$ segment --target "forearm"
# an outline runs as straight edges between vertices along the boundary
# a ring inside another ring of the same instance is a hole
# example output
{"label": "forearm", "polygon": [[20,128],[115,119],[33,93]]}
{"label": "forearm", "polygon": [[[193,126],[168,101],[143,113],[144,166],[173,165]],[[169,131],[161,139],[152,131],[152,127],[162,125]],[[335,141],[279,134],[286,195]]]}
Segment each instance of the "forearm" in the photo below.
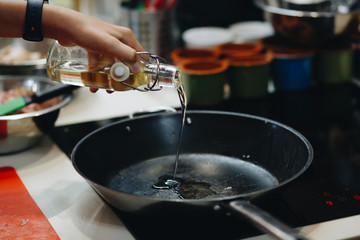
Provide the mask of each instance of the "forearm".
{"label": "forearm", "polygon": [[61,41],[65,41],[65,39],[72,42],[78,33],[76,28],[80,22],[73,16],[83,15],[80,13],[70,9],[52,5],[44,4],[43,8],[42,19],[42,30],[44,37],[54,39]]}
{"label": "forearm", "polygon": [[13,38],[21,37],[23,33],[24,27],[26,7],[26,1],[0,1],[0,37],[15,37]]}
{"label": "forearm", "polygon": [[[14,37],[12,38],[22,37],[24,30],[26,10],[26,1],[19,0],[17,1],[6,1],[0,0],[0,37]],[[58,35],[65,33],[66,27],[71,27],[71,19],[66,18],[66,13],[72,11],[72,10],[44,4],[43,8],[42,19],[42,28],[44,37],[56,39],[58,38]],[[63,38],[66,36],[60,36]]]}
{"label": "forearm", "polygon": [[[137,40],[130,29],[108,23],[70,9],[48,4],[43,5],[41,28],[42,26],[42,33],[44,37],[58,40],[61,44],[67,46],[78,45],[92,52],[116,57],[120,61],[124,61],[131,65],[136,62],[136,51],[143,51],[142,47]],[[17,0],[8,1],[4,0],[0,0],[0,37],[8,37],[15,38],[22,37],[24,30],[27,1]]]}

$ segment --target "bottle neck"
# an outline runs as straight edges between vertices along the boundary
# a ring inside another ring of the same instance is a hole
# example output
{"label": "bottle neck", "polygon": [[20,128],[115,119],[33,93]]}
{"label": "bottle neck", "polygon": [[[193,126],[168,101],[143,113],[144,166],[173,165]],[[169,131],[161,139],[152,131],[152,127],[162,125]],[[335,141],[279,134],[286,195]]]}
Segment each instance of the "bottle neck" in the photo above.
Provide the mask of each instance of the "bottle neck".
{"label": "bottle neck", "polygon": [[155,86],[164,87],[172,87],[177,88],[182,84],[180,75],[179,68],[173,65],[163,64],[146,64],[144,68],[144,72],[150,75],[149,80],[148,86],[152,86],[156,84]]}

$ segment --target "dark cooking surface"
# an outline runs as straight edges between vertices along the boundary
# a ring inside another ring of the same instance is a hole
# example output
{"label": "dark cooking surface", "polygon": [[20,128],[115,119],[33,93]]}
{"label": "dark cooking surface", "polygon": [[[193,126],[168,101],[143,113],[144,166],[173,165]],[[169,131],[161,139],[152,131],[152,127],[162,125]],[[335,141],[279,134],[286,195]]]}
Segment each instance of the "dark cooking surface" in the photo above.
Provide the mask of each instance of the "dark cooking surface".
{"label": "dark cooking surface", "polygon": [[[291,226],[300,226],[360,214],[360,160],[360,88],[354,84],[344,84],[329,86],[317,86],[307,90],[288,93],[276,93],[262,99],[228,101],[220,106],[212,107],[212,109],[247,113],[272,119],[291,126],[303,134],[311,143],[314,149],[314,160],[309,169],[300,177],[286,186],[278,192],[256,199],[254,203]],[[211,216],[203,216],[188,218],[184,216],[174,219],[168,219],[165,212],[149,218],[126,214],[113,210],[127,226],[137,239],[150,239],[161,236],[168,236],[168,239],[190,239],[194,238],[203,239],[230,239],[249,236],[258,233],[245,221],[241,221],[215,213]],[[77,124],[55,128],[51,133],[51,137],[68,156],[77,142],[89,132],[108,123],[119,120],[119,118],[109,120]],[[212,218],[223,218],[222,224],[213,225]],[[194,229],[204,229],[197,235],[193,236]],[[221,234],[214,229],[222,229]],[[189,109],[197,109],[190,106]]]}

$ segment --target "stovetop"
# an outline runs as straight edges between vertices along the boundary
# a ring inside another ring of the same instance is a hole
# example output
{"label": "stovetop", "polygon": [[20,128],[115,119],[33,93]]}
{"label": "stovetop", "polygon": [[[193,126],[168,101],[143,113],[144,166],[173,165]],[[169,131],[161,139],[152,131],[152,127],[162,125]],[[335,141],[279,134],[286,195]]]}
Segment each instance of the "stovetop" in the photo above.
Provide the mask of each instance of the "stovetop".
{"label": "stovetop", "polygon": [[[275,194],[265,196],[254,200],[255,204],[292,227],[296,227],[345,217],[360,214],[360,88],[358,82],[354,81],[349,83],[325,86],[318,85],[302,91],[282,92],[275,92],[263,98],[251,99],[226,100],[220,105],[200,109],[241,112],[260,116],[275,120],[290,126],[302,133],[310,142],[314,149],[314,159],[309,169],[302,175]],[[229,217],[225,217],[221,224],[213,224],[211,218],[207,219],[202,216],[195,218],[164,219],[164,215],[146,217],[123,213],[113,209],[114,211],[137,239],[159,238],[159,231],[172,239],[192,239],[197,238],[220,239],[235,239],[259,234],[259,232],[245,222],[232,221]],[[107,120],[82,123],[58,127],[53,130],[50,135],[55,142],[69,158],[72,150],[78,141],[93,130],[112,122],[122,120],[122,117]],[[223,229],[222,234],[217,237],[218,231],[212,229]],[[194,229],[204,229],[207,231],[198,231],[194,236]],[[189,106],[189,110],[199,108]],[[180,234],[174,229],[181,229]]]}

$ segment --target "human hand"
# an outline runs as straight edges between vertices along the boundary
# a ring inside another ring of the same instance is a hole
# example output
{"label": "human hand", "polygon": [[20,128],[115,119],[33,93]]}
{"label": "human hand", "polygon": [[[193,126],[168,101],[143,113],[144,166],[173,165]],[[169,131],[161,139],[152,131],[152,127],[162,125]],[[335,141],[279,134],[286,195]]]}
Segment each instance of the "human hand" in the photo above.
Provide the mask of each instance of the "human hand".
{"label": "human hand", "polygon": [[[51,5],[43,5],[43,33],[45,37],[56,39],[62,46],[70,46],[77,45],[87,50],[90,57],[89,59],[93,65],[93,67],[101,67],[98,63],[99,57],[108,56],[112,56],[112,62],[115,57],[117,61],[121,61],[129,67],[131,72],[136,73],[140,71],[140,67],[137,61],[136,52],[140,52],[144,50],[133,34],[131,30],[127,28],[108,23],[70,9],[60,7]],[[90,92],[96,92],[96,88],[90,88]]]}
{"label": "human hand", "polygon": [[49,5],[44,5],[43,16],[43,32],[44,36],[58,40],[61,45],[66,46],[70,46],[77,45],[91,52],[99,53],[105,55],[114,56],[119,61],[123,62],[129,66],[131,71],[136,70],[137,66],[133,67],[136,62],[136,52],[144,50],[133,34],[131,30],[127,28],[108,23],[70,9]]}

